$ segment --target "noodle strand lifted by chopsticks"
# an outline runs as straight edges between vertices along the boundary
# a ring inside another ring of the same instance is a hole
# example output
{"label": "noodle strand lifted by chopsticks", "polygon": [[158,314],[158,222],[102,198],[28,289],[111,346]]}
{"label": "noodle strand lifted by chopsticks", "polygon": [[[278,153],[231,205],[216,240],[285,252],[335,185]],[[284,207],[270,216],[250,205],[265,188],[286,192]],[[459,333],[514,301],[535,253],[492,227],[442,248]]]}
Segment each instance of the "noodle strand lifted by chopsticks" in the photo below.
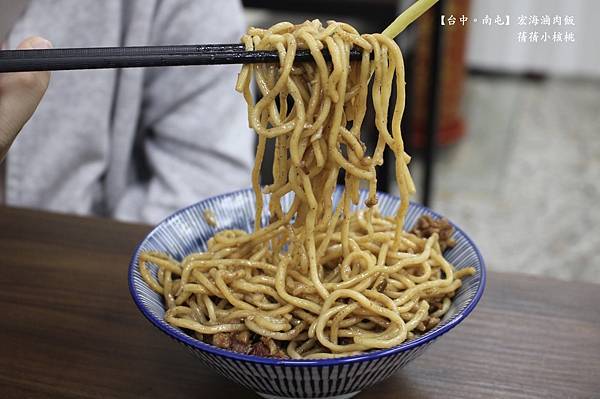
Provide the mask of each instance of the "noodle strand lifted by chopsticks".
{"label": "noodle strand lifted by chopsticks", "polygon": [[[450,299],[461,284],[460,278],[472,274],[473,269],[462,269],[459,276],[443,257],[438,234],[418,235],[402,231],[410,197],[415,190],[407,165],[411,158],[405,153],[400,128],[404,104],[404,66],[401,52],[393,40],[381,34],[361,35],[349,24],[330,22],[325,27],[317,20],[297,25],[284,22],[267,29],[251,28],[242,40],[247,50],[273,50],[279,53],[280,65],[243,65],[236,87],[247,101],[249,125],[257,132],[259,138],[252,180],[257,202],[255,232],[223,230],[209,240],[207,252],[191,254],[179,262],[164,254],[145,252],[138,258],[141,275],[151,288],[164,296],[167,309],[164,319],[170,324],[193,332],[197,337],[220,347],[261,356],[316,358],[345,356],[373,349],[392,347],[434,328],[450,307]],[[395,217],[383,217],[377,210],[376,167],[383,164],[383,154],[386,147],[395,153],[395,172],[401,200]],[[378,137],[374,151],[369,155],[360,135],[370,96],[374,108]],[[268,139],[275,140],[273,183],[262,190],[258,179]],[[344,192],[336,208],[332,198],[341,170],[345,172]],[[295,52],[301,48],[309,49],[314,58],[312,63],[294,64]],[[269,210],[270,222],[264,227],[260,225],[263,208],[263,192],[270,194]],[[361,185],[369,188],[364,210],[358,210]],[[351,62],[349,56],[352,47],[362,49],[362,60]],[[285,210],[280,201],[288,193],[294,194],[292,206]],[[251,88],[252,81],[258,85],[260,99],[255,103]],[[394,83],[398,100],[391,104]],[[331,58],[327,61],[321,52],[327,49]],[[156,278],[150,270],[155,268],[159,269]]]}

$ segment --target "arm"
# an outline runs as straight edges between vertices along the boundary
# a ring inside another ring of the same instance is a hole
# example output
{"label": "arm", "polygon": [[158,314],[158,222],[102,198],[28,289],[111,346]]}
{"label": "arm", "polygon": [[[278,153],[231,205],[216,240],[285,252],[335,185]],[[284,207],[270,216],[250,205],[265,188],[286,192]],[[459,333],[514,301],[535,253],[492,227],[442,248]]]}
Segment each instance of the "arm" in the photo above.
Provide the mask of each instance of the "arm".
{"label": "arm", "polygon": [[[48,72],[28,72],[20,73],[0,74],[0,162],[2,162],[11,145],[19,132],[32,115],[43,96],[48,86],[50,75]],[[17,49],[49,48],[51,45],[48,41],[39,37],[31,37],[22,42]]]}
{"label": "arm", "polygon": [[[234,89],[239,66],[206,66],[202,67],[160,68],[147,70],[142,108],[142,145],[149,179],[133,189],[124,198],[117,212],[117,217],[132,218],[155,223],[176,209],[189,205],[209,196],[249,186],[253,144],[253,136],[248,128],[245,103],[242,98]],[[153,27],[152,45],[216,43],[238,43],[244,30],[242,8],[238,1],[186,0],[159,2]],[[125,214],[138,211],[137,215]]]}

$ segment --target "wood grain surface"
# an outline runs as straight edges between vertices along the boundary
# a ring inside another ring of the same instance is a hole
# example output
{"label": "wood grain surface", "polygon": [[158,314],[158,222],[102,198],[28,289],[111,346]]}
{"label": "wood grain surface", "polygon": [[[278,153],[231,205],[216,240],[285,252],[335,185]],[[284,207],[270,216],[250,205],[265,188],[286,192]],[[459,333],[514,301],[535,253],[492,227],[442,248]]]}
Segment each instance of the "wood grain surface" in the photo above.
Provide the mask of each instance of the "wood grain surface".
{"label": "wood grain surface", "polygon": [[[148,226],[129,225],[105,220],[68,216],[0,207],[0,398],[257,398],[255,394],[241,388],[218,375],[153,327],[140,314],[130,298],[127,283],[128,262],[135,246],[149,230]],[[357,398],[600,398],[600,286],[509,274],[490,273],[484,298],[472,315],[458,327],[443,337],[423,355],[386,381],[361,393]]]}

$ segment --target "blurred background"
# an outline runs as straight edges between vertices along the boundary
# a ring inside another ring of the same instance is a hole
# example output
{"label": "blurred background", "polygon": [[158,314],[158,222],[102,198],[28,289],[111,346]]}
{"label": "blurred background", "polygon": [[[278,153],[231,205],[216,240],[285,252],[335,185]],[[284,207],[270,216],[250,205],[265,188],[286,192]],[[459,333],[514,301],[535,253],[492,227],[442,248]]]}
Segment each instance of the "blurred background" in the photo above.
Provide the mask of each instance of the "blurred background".
{"label": "blurred background", "polygon": [[[438,9],[430,11],[400,35],[399,42],[405,58],[407,101],[403,132],[418,193],[416,198],[463,227],[479,246],[491,270],[538,274],[569,280],[600,282],[600,52],[597,45],[600,2],[591,0],[440,0]],[[87,128],[90,138],[98,139],[94,170],[100,180],[90,183],[93,198],[105,196],[103,182],[113,177],[113,186],[128,189],[128,176],[105,172],[118,156],[109,155],[106,143],[112,143],[112,118],[116,114],[129,122],[116,121],[114,126],[130,131],[132,147],[143,148],[135,133],[139,119],[148,117],[148,145],[158,136],[171,164],[157,157],[156,165],[166,165],[154,191],[136,191],[124,198],[134,211],[148,194],[155,193],[153,221],[177,208],[209,195],[209,189],[230,191],[217,186],[237,171],[238,179],[228,185],[247,184],[251,158],[251,136],[237,133],[246,126],[245,106],[232,89],[237,67],[225,74],[212,67],[199,74],[197,69],[153,70],[147,82],[165,82],[162,88],[146,91],[140,70],[55,73],[52,85],[62,82],[61,90],[46,96],[45,119],[37,119],[37,131],[20,135],[20,142],[44,150],[47,124],[58,119],[51,101],[66,102],[61,118],[77,135],[65,132],[67,143]],[[237,2],[154,1],[59,2],[52,0],[5,0],[0,10],[0,36],[9,31],[7,5],[21,4],[23,11],[30,2],[34,12],[17,25],[15,36],[37,31],[36,18],[46,22],[47,36],[63,47],[146,44],[142,39],[164,44],[181,44],[186,40],[232,41],[242,30],[241,10]],[[264,28],[281,21],[303,22],[308,19],[348,21],[362,32],[380,32],[414,0],[242,0],[247,24]],[[378,170],[379,190],[397,192],[392,169]],[[55,196],[51,207],[46,196],[38,196],[39,207],[60,211],[65,199],[75,198],[70,188],[63,197]],[[214,137],[197,140],[203,123],[217,121],[224,132],[206,128]],[[149,108],[160,102],[165,107],[154,115],[139,113],[135,101]],[[201,176],[213,179],[176,194],[174,188],[191,186],[180,182],[197,181]],[[21,154],[20,170],[23,178],[31,176],[28,158]],[[220,141],[220,165],[208,158]],[[219,108],[210,96],[235,98]],[[131,210],[114,205],[119,198],[110,195],[105,208]],[[34,184],[24,184],[28,190],[49,180],[38,177]],[[152,7],[164,11],[155,25]],[[224,38],[219,35],[225,22],[232,25]],[[145,168],[136,178],[145,184],[148,172]],[[18,139],[8,158],[19,156]],[[55,34],[54,22],[70,26]],[[203,93],[218,82],[224,90]],[[93,6],[105,13],[96,16],[86,9]],[[21,205],[30,206],[28,195],[21,195]],[[150,158],[145,152],[139,158],[146,167]],[[87,152],[74,161],[85,164]],[[75,10],[78,21],[63,10]],[[230,115],[239,104],[237,121]],[[221,169],[228,161],[238,168]],[[124,97],[110,98],[113,89]],[[95,134],[104,125],[105,137]],[[173,163],[185,176],[172,171]],[[53,176],[61,185],[65,176]],[[137,33],[124,41],[127,31]],[[42,177],[47,169],[37,165]],[[88,92],[95,94],[84,98],[78,95]],[[82,206],[79,213],[93,213]],[[198,166],[194,176],[189,165]],[[219,117],[214,110],[230,117]],[[168,134],[178,132],[176,140]]]}
{"label": "blurred background", "polygon": [[[479,245],[491,270],[537,274],[563,279],[600,282],[600,209],[600,74],[600,53],[597,48],[597,17],[600,13],[600,3],[592,0],[442,0],[441,19],[429,13],[401,37],[400,42],[407,64],[407,110],[404,132],[410,154],[414,155],[412,169],[418,192],[417,201],[423,201],[464,228]],[[386,0],[305,1],[244,0],[249,25],[268,26],[283,19],[298,22],[313,18],[346,20],[364,32],[381,31],[410,1]],[[439,108],[434,125],[436,146],[427,150],[427,131],[432,108],[430,94],[432,83],[436,84]],[[434,55],[436,29],[441,35],[440,62],[433,75],[431,64]],[[393,176],[387,175],[379,187],[394,192]]]}

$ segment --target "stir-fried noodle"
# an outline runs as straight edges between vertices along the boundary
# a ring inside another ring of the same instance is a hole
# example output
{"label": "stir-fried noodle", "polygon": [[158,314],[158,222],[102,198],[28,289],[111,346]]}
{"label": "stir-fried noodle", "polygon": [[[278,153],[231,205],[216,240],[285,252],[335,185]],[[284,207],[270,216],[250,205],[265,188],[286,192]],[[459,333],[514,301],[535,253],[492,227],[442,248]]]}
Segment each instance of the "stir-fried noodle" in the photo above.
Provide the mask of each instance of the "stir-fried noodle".
{"label": "stir-fried noodle", "polygon": [[[250,233],[237,230],[222,230],[211,238],[206,252],[191,254],[179,262],[161,253],[141,253],[139,261],[141,274],[150,287],[164,296],[167,311],[164,319],[172,325],[188,330],[204,341],[236,351],[264,356],[299,358],[318,358],[344,356],[379,348],[390,348],[434,328],[450,307],[452,297],[461,284],[461,277],[474,273],[472,267],[456,271],[443,257],[438,233],[444,232],[442,246],[450,244],[448,228],[431,219],[421,220],[416,234],[402,230],[410,196],[415,190],[407,165],[411,158],[405,153],[400,127],[404,104],[404,65],[400,50],[393,40],[380,34],[360,34],[349,24],[330,22],[324,27],[317,20],[298,25],[284,22],[267,29],[251,28],[243,38],[247,50],[276,50],[280,57],[280,64],[243,65],[236,87],[248,103],[249,124],[258,133],[258,144],[252,182],[257,202],[255,231]],[[395,217],[383,217],[377,210],[376,167],[383,164],[383,154],[386,147],[394,153],[396,178],[402,201]],[[378,135],[375,149],[369,155],[361,137],[369,96],[374,107]],[[273,184],[261,190],[259,177],[268,138],[274,140]],[[345,172],[345,189],[338,206],[334,206],[332,198],[341,169]],[[260,225],[264,191],[270,194],[269,210],[270,220],[266,226]],[[315,59],[310,63],[294,63],[295,51],[308,48]],[[283,209],[280,198],[291,192],[295,195],[291,208]],[[350,48],[362,49],[362,60],[350,61]],[[362,210],[359,201],[361,187],[368,187],[368,195]],[[257,82],[260,98],[256,103],[251,89],[252,82]],[[150,273],[150,267],[158,267],[157,279]],[[392,103],[392,89],[395,84],[396,102]],[[326,59],[322,50],[328,50],[331,59]]]}

